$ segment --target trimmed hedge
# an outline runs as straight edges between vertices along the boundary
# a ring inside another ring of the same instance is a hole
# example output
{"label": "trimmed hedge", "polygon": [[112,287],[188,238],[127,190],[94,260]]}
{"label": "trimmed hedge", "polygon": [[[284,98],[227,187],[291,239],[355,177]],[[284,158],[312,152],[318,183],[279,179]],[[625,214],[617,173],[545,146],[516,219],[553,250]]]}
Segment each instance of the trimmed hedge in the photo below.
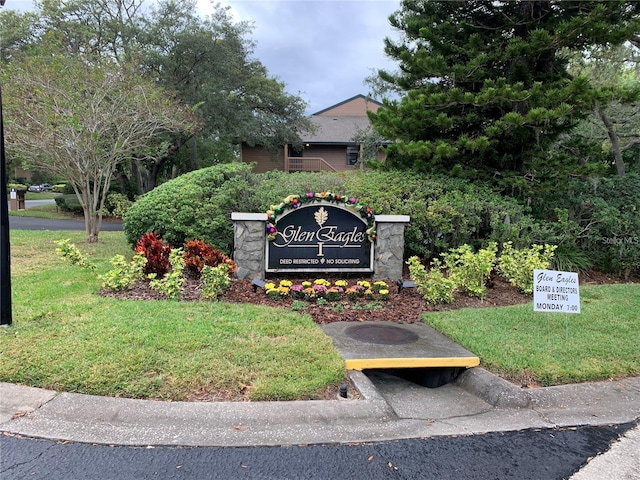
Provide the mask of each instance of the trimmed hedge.
{"label": "trimmed hedge", "polygon": [[252,204],[258,206],[260,211],[266,211],[271,204],[277,203],[290,194],[299,194],[311,191],[329,191],[355,197],[364,205],[371,207],[378,214],[410,215],[411,221],[405,232],[405,252],[407,257],[417,255],[423,258],[432,258],[452,248],[468,243],[478,249],[491,241],[501,243],[511,240],[516,248],[527,247],[533,242],[548,240],[549,233],[534,221],[515,200],[503,197],[488,189],[473,185],[463,180],[444,177],[429,177],[408,172],[378,171],[334,173],[293,173],[271,172],[263,175],[253,196]]}
{"label": "trimmed hedge", "polygon": [[450,249],[467,243],[479,248],[490,241],[502,242],[513,241],[515,247],[528,247],[532,242],[548,240],[548,233],[534,222],[515,201],[458,179],[412,175],[405,172],[351,172],[285,173],[276,171],[263,174],[252,174],[248,165],[234,163],[211,167],[189,173],[162,185],[142,197],[132,206],[124,217],[124,228],[129,242],[133,245],[143,233],[154,232],[173,245],[182,245],[186,240],[200,239],[225,252],[232,252],[233,232],[230,216],[231,211],[264,212],[290,194],[329,191],[358,198],[359,202],[370,207],[378,214],[405,214],[411,216],[411,223],[406,230],[406,256],[418,255],[424,258],[433,257]]}
{"label": "trimmed hedge", "polygon": [[249,165],[240,163],[218,165],[191,172],[163,184],[141,197],[131,206],[123,217],[123,226],[128,242],[134,245],[143,233],[154,232],[171,245],[179,246],[190,240],[201,240],[224,252],[231,252],[233,243],[233,229],[229,212],[246,209],[248,192],[253,188],[252,182],[256,181]]}
{"label": "trimmed hedge", "polygon": [[74,192],[73,194],[65,194],[58,196],[54,199],[56,204],[59,209],[65,212],[70,212],[76,214],[83,214],[83,208]]}
{"label": "trimmed hedge", "polygon": [[180,245],[189,240],[201,240],[224,252],[231,253],[233,245],[233,227],[230,218],[231,211],[264,212],[290,194],[326,191],[356,197],[361,204],[371,207],[376,214],[403,214],[412,217],[405,234],[405,255],[429,259],[468,243],[478,250],[494,240],[499,245],[511,240],[514,249],[527,248],[533,243],[557,245],[555,268],[574,271],[591,268],[627,273],[640,270],[640,177],[634,175],[575,181],[566,184],[551,198],[534,201],[535,218],[515,200],[460,179],[420,175],[404,171],[289,173],[275,171],[263,174],[252,174],[250,165],[234,163],[218,165],[189,173],[162,185],[140,198],[124,216],[124,230],[132,246],[143,233],[155,232],[172,245]]}

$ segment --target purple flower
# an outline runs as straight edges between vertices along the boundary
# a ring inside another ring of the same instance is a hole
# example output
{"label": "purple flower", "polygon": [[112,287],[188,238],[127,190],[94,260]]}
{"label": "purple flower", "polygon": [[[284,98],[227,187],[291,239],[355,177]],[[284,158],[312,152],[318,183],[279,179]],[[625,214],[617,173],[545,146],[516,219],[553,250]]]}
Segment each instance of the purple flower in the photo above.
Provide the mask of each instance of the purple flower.
{"label": "purple flower", "polygon": [[304,291],[304,287],[302,285],[298,284],[291,286],[291,291],[298,292],[302,292]]}
{"label": "purple flower", "polygon": [[314,197],[314,193],[310,192],[308,194],[307,192],[307,196],[308,198],[312,198]]}
{"label": "purple flower", "polygon": [[349,197],[349,202],[353,204],[357,203],[356,202],[356,198],[352,197],[350,199]]}

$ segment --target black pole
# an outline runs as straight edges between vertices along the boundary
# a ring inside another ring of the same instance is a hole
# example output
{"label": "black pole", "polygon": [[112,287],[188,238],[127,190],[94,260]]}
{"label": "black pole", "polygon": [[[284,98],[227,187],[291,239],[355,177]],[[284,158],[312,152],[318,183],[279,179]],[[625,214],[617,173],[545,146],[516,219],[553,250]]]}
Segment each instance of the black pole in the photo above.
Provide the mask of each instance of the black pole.
{"label": "black pole", "polygon": [[[10,245],[9,216],[7,198],[7,188],[6,165],[4,135],[4,129],[2,107],[2,94],[0,88],[0,192],[2,192],[2,197],[0,203],[0,326],[7,326],[12,324],[10,258]],[[0,5],[4,5],[4,0],[0,0]]]}

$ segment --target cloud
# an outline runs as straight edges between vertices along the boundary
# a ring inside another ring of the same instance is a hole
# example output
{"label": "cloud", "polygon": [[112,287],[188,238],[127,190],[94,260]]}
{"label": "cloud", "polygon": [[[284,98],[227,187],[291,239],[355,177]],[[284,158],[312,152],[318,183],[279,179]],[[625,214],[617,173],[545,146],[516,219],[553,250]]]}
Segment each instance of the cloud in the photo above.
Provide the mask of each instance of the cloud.
{"label": "cloud", "polygon": [[[254,56],[266,66],[270,74],[286,84],[286,89],[289,93],[298,94],[309,103],[308,114],[320,110],[358,94],[367,94],[369,89],[363,84],[366,77],[379,68],[394,69],[395,65],[384,55],[384,37],[396,37],[388,22],[389,15],[399,8],[399,1],[380,0],[376,1],[298,0],[228,0],[222,3],[231,7],[235,19],[253,22],[254,28],[251,37],[257,44]],[[199,6],[203,13],[211,13],[211,6],[205,1],[200,1]]]}

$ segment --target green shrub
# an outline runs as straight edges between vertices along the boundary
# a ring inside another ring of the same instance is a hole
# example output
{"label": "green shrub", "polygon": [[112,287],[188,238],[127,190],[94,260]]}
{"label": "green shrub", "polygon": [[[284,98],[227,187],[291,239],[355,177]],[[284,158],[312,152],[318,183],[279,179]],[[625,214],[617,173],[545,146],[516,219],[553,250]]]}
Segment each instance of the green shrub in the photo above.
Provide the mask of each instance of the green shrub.
{"label": "green shrub", "polygon": [[67,184],[55,184],[51,187],[53,188],[53,192],[58,193],[64,193],[67,188]]}
{"label": "green shrub", "polygon": [[133,203],[125,195],[118,193],[113,192],[108,194],[105,200],[104,213],[108,216],[110,216],[118,218],[122,218],[131,206]]}
{"label": "green shrub", "polygon": [[201,289],[201,298],[205,300],[214,300],[229,287],[230,282],[229,275],[231,267],[228,263],[221,263],[216,266],[203,265],[201,273],[201,280],[202,284]]}
{"label": "green shrub", "polygon": [[64,258],[74,265],[91,270],[95,270],[97,268],[91,263],[87,259],[74,244],[70,243],[70,239],[66,239],[53,242],[58,245],[56,252],[60,254]]}
{"label": "green shrub", "polygon": [[433,305],[450,303],[453,302],[456,285],[454,281],[446,277],[443,273],[441,262],[437,259],[432,262],[431,267],[428,273],[417,256],[413,256],[408,259],[407,263],[409,267],[410,276],[415,283],[418,291],[428,303]]}
{"label": "green shrub", "polygon": [[168,299],[173,300],[180,299],[180,296],[184,282],[183,272],[185,267],[185,262],[183,256],[183,250],[180,248],[176,249],[172,249],[169,255],[169,262],[171,266],[171,270],[159,279],[157,273],[151,273],[147,275],[150,280],[150,287],[157,292],[162,294]]}
{"label": "green shrub", "polygon": [[183,245],[187,240],[200,239],[223,252],[230,252],[233,244],[233,230],[230,215],[231,211],[251,211],[252,206],[247,203],[247,198],[255,183],[256,177],[250,173],[251,166],[243,163],[232,163],[219,165],[191,172],[163,184],[143,196],[135,202],[123,217],[124,230],[129,243],[134,244],[143,233],[154,232],[173,246]]}
{"label": "green shrub", "polygon": [[12,189],[13,190],[27,190],[27,185],[19,183],[8,183],[7,188],[7,193],[10,193]]}
{"label": "green shrub", "polygon": [[456,286],[460,288],[471,296],[482,298],[486,297],[487,289],[486,284],[493,269],[496,260],[497,244],[492,241],[487,248],[481,249],[475,254],[470,245],[463,245],[459,247],[442,254],[444,265],[447,269],[449,278]]}
{"label": "green shrub", "polygon": [[435,176],[431,177],[405,172],[386,171],[320,172],[316,173],[300,172],[289,174],[276,171],[258,175],[257,184],[247,205],[257,207],[257,211],[267,211],[269,206],[291,194],[309,191],[330,191],[334,193],[356,197],[361,204],[371,207],[375,214],[410,215],[411,223],[405,228],[405,248],[407,257],[415,255],[425,258],[433,258],[446,251],[464,244],[470,244],[476,249],[485,246],[491,241],[499,243],[510,240],[519,245],[528,245],[539,238],[548,237],[548,232],[533,220],[515,200],[501,196],[485,188],[473,185],[463,180]]}
{"label": "green shrub", "polygon": [[552,263],[553,268],[560,271],[583,272],[590,270],[593,266],[594,262],[587,251],[581,250],[579,246],[574,242],[569,241],[561,243],[557,246],[553,256]]}
{"label": "green shrub", "polygon": [[144,274],[143,270],[147,262],[147,260],[142,253],[138,253],[133,256],[131,260],[127,261],[123,255],[116,255],[109,261],[114,268],[103,275],[98,276],[102,283],[102,287],[115,291],[121,291],[130,289],[137,280],[144,278]]}
{"label": "green shrub", "polygon": [[[536,201],[533,212],[535,216],[546,222],[547,227],[555,230],[557,239],[540,239],[557,245],[556,264],[558,268],[575,271],[592,267],[602,270],[629,275],[632,271],[640,272],[640,176],[636,174],[626,174],[625,176],[576,178],[558,185],[554,191]],[[558,228],[558,224],[564,224],[564,228]]]}
{"label": "green shrub", "polygon": [[506,242],[499,257],[497,266],[498,272],[517,288],[524,293],[529,294],[533,294],[533,273],[535,269],[548,269],[551,265],[551,261],[557,246],[552,246],[547,244],[543,246],[535,244],[528,249],[514,249],[511,242]]}
{"label": "green shrub", "polygon": [[75,194],[65,194],[57,196],[54,200],[56,204],[59,209],[63,211],[68,212],[75,214],[83,214],[83,208]]}
{"label": "green shrub", "polygon": [[287,173],[275,171],[263,174],[252,174],[248,165],[234,163],[216,166],[188,173],[162,185],[140,198],[124,216],[124,228],[129,242],[133,244],[142,233],[156,232],[172,245],[183,245],[186,240],[199,239],[224,252],[233,251],[233,228],[230,216],[232,211],[253,212],[266,212],[271,206],[291,194],[328,191],[345,196],[356,197],[359,203],[372,208],[375,214],[410,215],[411,221],[405,230],[405,255],[429,259],[467,243],[477,250],[493,242],[502,243],[511,240],[517,248],[548,239],[551,234],[548,228],[535,222],[514,199],[502,197],[486,188],[475,186],[463,180],[390,171],[310,172]]}

